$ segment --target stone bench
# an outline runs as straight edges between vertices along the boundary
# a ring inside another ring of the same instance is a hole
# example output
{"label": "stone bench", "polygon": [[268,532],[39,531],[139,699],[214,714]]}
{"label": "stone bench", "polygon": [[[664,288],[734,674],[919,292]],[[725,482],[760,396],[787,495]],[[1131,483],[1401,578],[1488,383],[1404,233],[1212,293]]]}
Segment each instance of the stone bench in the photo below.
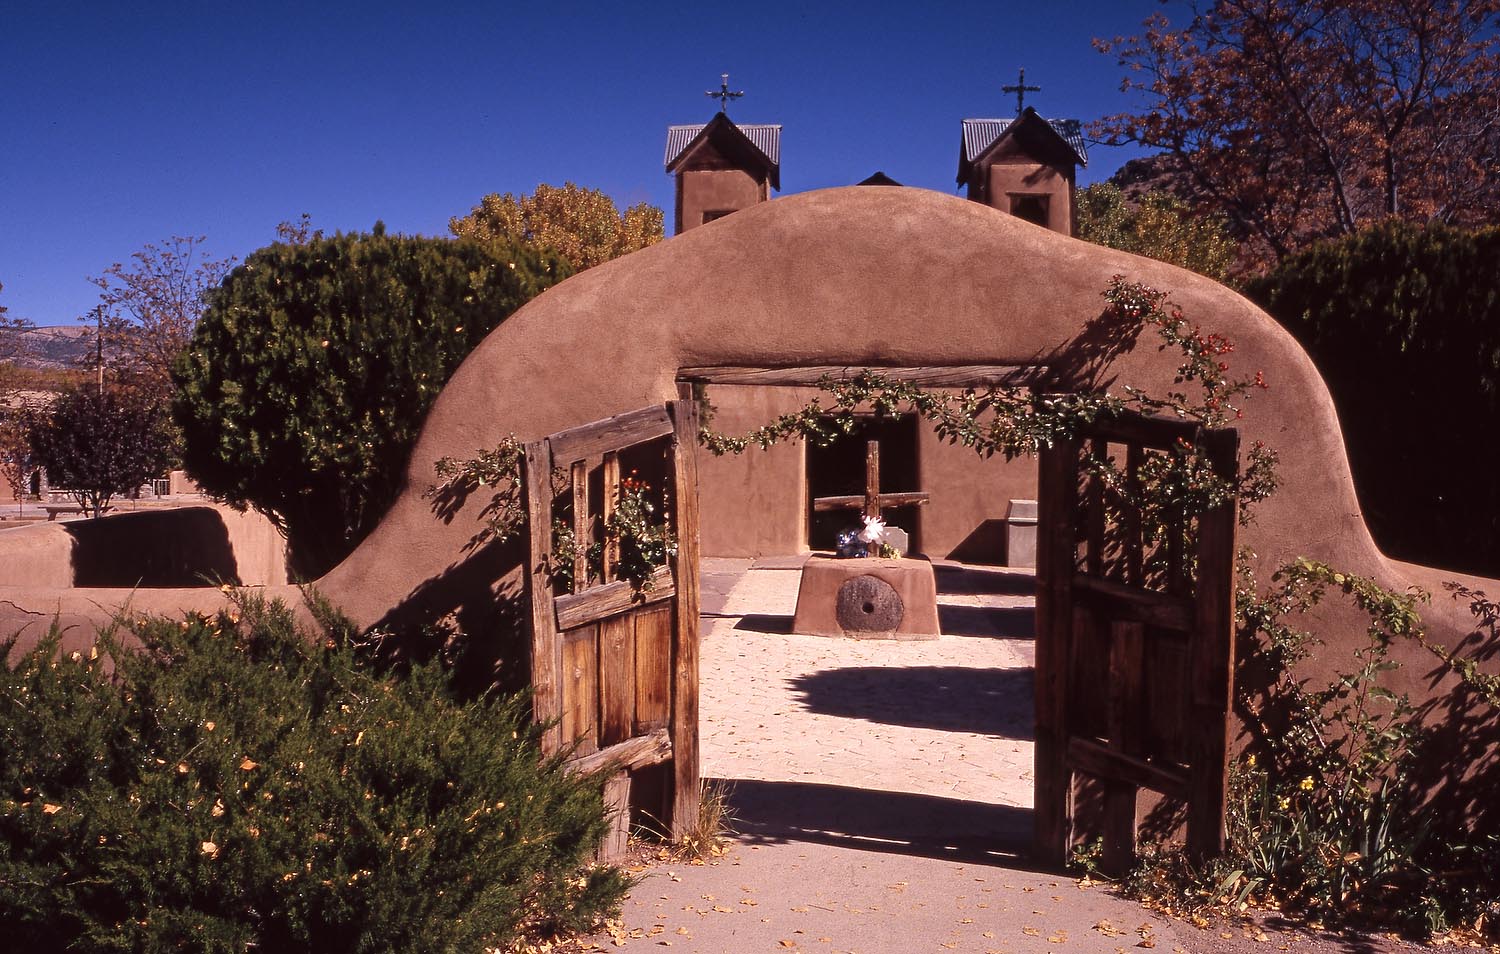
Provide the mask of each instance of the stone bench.
{"label": "stone bench", "polygon": [[793,626],[793,633],[866,639],[935,639],[940,631],[937,613],[935,577],[931,562],[925,558],[886,559],[873,557],[842,559],[816,555],[809,558],[802,571]]}

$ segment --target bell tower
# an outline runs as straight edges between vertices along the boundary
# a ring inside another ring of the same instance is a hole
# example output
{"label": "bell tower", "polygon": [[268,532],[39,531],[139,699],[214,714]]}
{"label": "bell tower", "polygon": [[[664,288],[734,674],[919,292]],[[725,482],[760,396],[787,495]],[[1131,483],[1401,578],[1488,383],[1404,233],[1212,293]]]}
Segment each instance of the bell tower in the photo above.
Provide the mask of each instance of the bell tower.
{"label": "bell tower", "polygon": [[706,93],[720,100],[721,110],[706,124],[669,126],[665,157],[666,172],[676,177],[675,235],[768,199],[772,189],[779,191],[779,154],[781,125],[738,125],[727,117],[727,103],[745,94],[728,90],[727,74],[723,74],[721,90]]}
{"label": "bell tower", "polygon": [[1040,87],[1026,85],[1022,69],[1018,84],[1003,86],[1003,91],[1017,94],[1017,116],[1013,119],[963,119],[957,184],[966,186],[968,198],[1070,236],[1077,230],[1074,197],[1077,167],[1088,165],[1080,121],[1071,119],[1043,119],[1034,108],[1024,106],[1024,93],[1039,91]]}

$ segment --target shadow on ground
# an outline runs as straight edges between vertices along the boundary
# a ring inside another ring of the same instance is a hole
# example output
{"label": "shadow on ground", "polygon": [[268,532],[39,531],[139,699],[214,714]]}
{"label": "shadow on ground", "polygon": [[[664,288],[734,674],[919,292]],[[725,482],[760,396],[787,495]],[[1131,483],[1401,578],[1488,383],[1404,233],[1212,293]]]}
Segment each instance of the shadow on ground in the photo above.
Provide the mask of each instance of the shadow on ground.
{"label": "shadow on ground", "polygon": [[991,862],[1015,868],[1029,849],[1032,836],[1032,813],[1030,809],[918,794],[872,790],[814,783],[730,780],[716,783],[727,786],[733,815],[730,825],[744,843],[764,845],[803,842],[968,862]]}
{"label": "shadow on ground", "polygon": [[935,565],[934,572],[939,594],[1031,596],[1036,593],[1036,580],[1034,572],[1022,572],[1004,568],[946,565]]}
{"label": "shadow on ground", "polygon": [[825,670],[803,675],[789,681],[801,704],[813,713],[895,725],[982,734],[1013,739],[1030,739],[1033,735],[1033,671],[1030,667],[1015,669],[981,669],[952,666],[852,667]]}
{"label": "shadow on ground", "polygon": [[794,616],[786,615],[758,614],[747,614],[739,619],[734,626],[734,630],[747,631],[775,635],[790,635],[793,631]]}
{"label": "shadow on ground", "polygon": [[1030,607],[990,607],[941,604],[937,607],[941,633],[951,636],[1000,638],[1013,639],[1032,639],[1035,634],[1035,610]]}

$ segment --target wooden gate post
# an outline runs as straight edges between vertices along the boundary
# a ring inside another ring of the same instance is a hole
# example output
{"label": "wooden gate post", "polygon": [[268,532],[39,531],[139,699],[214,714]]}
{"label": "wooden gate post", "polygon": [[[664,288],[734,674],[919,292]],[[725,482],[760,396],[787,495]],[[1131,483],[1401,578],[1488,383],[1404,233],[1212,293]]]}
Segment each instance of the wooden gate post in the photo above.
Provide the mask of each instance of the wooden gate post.
{"label": "wooden gate post", "polygon": [[535,721],[547,725],[540,739],[544,756],[555,756],[562,747],[562,648],[554,610],[554,595],[551,576],[553,507],[551,483],[552,455],[549,443],[546,439],[524,445],[524,484],[529,542],[526,572],[532,624],[531,659],[532,708]]}
{"label": "wooden gate post", "polygon": [[699,756],[699,509],[697,456],[699,425],[698,404],[690,400],[678,400],[668,404],[673,424],[674,493],[673,498],[677,551],[674,562],[677,596],[672,638],[672,698],[670,731],[673,754],[673,793],[671,827],[672,838],[679,841],[698,826],[701,795]]}
{"label": "wooden gate post", "polygon": [[1060,439],[1039,453],[1039,520],[1036,604],[1034,854],[1039,863],[1060,869],[1066,862],[1072,839],[1073,813],[1073,779],[1066,752],[1069,739],[1067,682],[1071,655],[1073,584],[1076,560],[1075,528],[1078,508],[1077,463],[1081,444],[1075,439]]}
{"label": "wooden gate post", "polygon": [[[1227,811],[1229,719],[1233,696],[1235,613],[1235,534],[1238,517],[1238,499],[1232,495],[1224,504],[1199,516],[1197,551],[1196,608],[1189,666],[1191,685],[1187,746],[1190,765],[1187,844],[1190,853],[1201,859],[1222,854],[1226,846],[1225,817]],[[1205,432],[1200,441],[1217,475],[1232,482],[1237,477],[1239,432],[1230,429]]]}

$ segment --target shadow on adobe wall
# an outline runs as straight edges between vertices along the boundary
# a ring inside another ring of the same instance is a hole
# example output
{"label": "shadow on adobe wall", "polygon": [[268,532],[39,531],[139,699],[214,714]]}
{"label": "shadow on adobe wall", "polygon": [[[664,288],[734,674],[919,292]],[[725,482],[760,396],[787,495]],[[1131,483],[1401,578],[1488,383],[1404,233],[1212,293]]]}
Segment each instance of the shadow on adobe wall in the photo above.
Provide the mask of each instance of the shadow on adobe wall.
{"label": "shadow on adobe wall", "polygon": [[224,583],[241,584],[236,556],[224,521],[215,509],[207,507],[184,508],[120,514],[100,519],[71,521],[60,526],[76,541],[72,555],[75,587],[185,587]]}

